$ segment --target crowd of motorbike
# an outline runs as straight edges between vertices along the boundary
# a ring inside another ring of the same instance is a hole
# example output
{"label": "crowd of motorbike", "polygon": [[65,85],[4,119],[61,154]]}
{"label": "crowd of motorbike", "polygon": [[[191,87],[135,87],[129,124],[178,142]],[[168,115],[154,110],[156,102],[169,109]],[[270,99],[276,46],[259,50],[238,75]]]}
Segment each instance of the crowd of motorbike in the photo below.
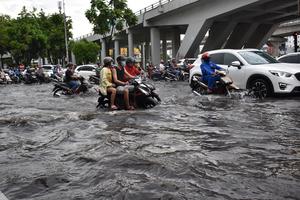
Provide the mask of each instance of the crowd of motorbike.
{"label": "crowd of motorbike", "polygon": [[153,66],[155,67],[150,66],[149,65],[147,69],[149,77],[149,78],[153,80],[154,81],[159,81],[163,80],[168,81],[187,81],[189,78],[189,72],[193,65],[184,62],[182,65],[177,64],[177,61],[174,59],[171,60],[166,63],[162,60],[159,66]]}
{"label": "crowd of motorbike", "polygon": [[27,84],[40,83],[38,84],[45,83],[49,83],[55,77],[50,77],[45,74],[41,68],[35,69],[37,68],[31,68],[29,67],[24,70],[20,70],[18,67],[14,67],[16,68],[2,69],[0,71],[0,84],[18,84],[22,83]]}
{"label": "crowd of motorbike", "polygon": [[[187,81],[189,78],[189,70],[194,67],[192,64],[185,63],[178,65],[175,59],[165,63],[162,60],[159,66],[152,67],[151,65],[147,65],[145,71],[141,76],[134,79],[130,82],[135,88],[133,93],[131,94],[132,98],[137,99],[137,105],[141,108],[151,108],[158,104],[161,100],[159,96],[155,91],[155,87],[150,83],[145,80],[150,79],[154,81]],[[3,70],[2,68],[0,71],[0,84],[13,84],[11,83],[20,84],[18,83],[31,84],[38,83],[38,84],[54,82],[53,96],[58,97],[62,95],[74,95],[75,93],[68,84],[63,81],[64,79],[65,71],[59,66],[49,74],[44,72],[42,67],[32,68],[29,67],[24,70],[21,70],[17,67]],[[88,80],[84,79],[82,76],[77,79],[80,83],[76,94],[88,92],[87,91],[95,85],[99,85],[100,79],[99,74],[95,75],[91,75]],[[193,80],[194,85],[191,85],[192,89],[195,94],[201,95],[205,94],[207,87],[200,78],[199,80]],[[226,81],[226,75],[222,75],[222,79],[218,83],[219,93],[225,93],[230,94],[229,90],[232,83],[231,79]],[[97,108],[108,108],[110,99],[110,96],[104,96],[99,91],[99,95]],[[99,66],[99,71],[101,70],[101,66]],[[119,102],[120,105],[122,102]]]}

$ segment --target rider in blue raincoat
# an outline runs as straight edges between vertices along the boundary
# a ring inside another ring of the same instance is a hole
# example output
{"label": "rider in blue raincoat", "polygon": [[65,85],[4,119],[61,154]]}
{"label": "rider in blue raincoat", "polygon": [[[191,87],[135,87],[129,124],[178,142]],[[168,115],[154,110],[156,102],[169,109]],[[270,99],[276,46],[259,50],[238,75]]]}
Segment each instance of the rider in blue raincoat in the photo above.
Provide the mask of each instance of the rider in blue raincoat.
{"label": "rider in blue raincoat", "polygon": [[216,70],[224,70],[224,69],[214,63],[210,61],[210,57],[208,53],[207,52],[203,54],[201,58],[202,58],[202,63],[200,67],[202,72],[202,80],[208,84],[208,88],[207,92],[210,93],[212,93],[212,91],[215,86],[216,81],[219,81],[221,76],[216,73]]}

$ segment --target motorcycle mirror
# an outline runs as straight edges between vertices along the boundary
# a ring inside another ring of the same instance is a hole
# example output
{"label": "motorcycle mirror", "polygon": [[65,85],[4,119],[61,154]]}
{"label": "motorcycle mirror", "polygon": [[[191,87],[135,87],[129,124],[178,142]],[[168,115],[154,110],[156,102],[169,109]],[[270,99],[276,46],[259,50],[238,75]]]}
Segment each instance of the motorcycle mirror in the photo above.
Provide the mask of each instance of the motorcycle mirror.
{"label": "motorcycle mirror", "polygon": [[239,69],[241,69],[241,65],[240,61],[233,61],[231,64],[231,66],[236,67]]}

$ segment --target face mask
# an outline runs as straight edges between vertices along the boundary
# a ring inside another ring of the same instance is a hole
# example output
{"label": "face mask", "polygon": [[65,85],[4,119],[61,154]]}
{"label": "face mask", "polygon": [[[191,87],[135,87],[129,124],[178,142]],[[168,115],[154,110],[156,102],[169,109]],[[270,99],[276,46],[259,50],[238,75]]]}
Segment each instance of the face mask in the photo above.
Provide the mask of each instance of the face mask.
{"label": "face mask", "polygon": [[121,61],[120,65],[123,67],[127,64],[126,63],[125,61]]}

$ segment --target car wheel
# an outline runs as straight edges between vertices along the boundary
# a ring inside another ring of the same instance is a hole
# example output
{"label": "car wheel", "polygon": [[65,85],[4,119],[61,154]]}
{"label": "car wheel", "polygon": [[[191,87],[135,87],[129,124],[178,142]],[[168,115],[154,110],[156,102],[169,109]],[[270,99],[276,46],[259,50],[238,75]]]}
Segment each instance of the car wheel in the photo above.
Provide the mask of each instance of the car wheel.
{"label": "car wheel", "polygon": [[261,99],[266,97],[271,96],[272,93],[270,84],[265,80],[263,79],[256,79],[252,81],[251,82],[249,86],[250,92],[254,97],[259,98]]}

